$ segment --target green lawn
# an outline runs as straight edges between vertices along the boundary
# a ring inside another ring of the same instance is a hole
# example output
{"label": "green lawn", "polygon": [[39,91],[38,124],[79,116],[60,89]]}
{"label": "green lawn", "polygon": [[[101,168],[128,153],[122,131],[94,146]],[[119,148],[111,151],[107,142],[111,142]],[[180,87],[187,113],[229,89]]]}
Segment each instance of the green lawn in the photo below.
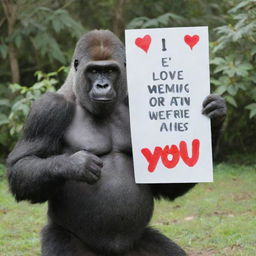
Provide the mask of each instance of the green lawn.
{"label": "green lawn", "polygon": [[[256,162],[247,165],[229,164],[218,164],[215,168],[215,182],[208,184],[200,184],[184,197],[178,199],[174,202],[161,201],[156,203],[155,208],[155,214],[150,224],[160,230],[179,244],[192,256],[201,255],[208,256],[212,255],[249,256],[256,256]],[[0,182],[0,256],[30,256],[40,255],[39,231],[46,221],[46,204],[42,205],[31,205],[25,202],[17,204],[8,191],[6,181]]]}

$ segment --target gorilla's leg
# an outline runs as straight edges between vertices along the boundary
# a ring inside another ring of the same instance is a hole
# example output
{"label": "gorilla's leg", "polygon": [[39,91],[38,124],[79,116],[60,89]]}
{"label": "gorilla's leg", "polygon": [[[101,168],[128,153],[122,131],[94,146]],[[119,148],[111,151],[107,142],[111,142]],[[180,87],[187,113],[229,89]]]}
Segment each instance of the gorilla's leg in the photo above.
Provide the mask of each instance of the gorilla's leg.
{"label": "gorilla's leg", "polygon": [[165,236],[153,229],[149,228],[147,228],[144,232],[144,233],[141,239],[137,244],[134,249],[125,256],[185,256],[187,255],[183,249],[181,248],[176,244]]}
{"label": "gorilla's leg", "polygon": [[42,231],[42,256],[96,256],[96,254],[87,249],[84,244],[81,243],[78,238],[77,238],[59,226],[57,225],[51,224],[47,224]]}

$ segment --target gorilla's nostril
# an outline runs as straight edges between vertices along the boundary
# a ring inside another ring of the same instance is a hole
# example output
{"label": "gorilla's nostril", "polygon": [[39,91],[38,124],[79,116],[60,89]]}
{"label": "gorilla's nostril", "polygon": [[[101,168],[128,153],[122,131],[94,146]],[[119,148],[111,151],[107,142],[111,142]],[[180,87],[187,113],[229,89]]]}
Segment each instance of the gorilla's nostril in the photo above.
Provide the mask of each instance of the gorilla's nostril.
{"label": "gorilla's nostril", "polygon": [[110,84],[105,83],[103,84],[97,84],[96,87],[99,88],[104,89],[110,86],[108,85]]}

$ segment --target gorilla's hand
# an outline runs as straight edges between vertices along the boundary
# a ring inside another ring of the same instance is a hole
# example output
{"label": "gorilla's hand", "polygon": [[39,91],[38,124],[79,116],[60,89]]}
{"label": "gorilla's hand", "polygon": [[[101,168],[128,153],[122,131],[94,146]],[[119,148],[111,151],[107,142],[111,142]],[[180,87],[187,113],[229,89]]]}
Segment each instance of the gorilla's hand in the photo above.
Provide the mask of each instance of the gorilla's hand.
{"label": "gorilla's hand", "polygon": [[202,113],[209,117],[212,121],[212,125],[213,127],[221,125],[225,118],[226,117],[227,109],[225,101],[221,96],[213,94],[209,94],[203,102],[203,106]]}
{"label": "gorilla's hand", "polygon": [[80,181],[84,181],[88,183],[88,184],[92,184],[98,181],[100,177],[101,173],[101,170],[103,166],[103,163],[101,159],[95,155],[86,151],[82,150],[77,152],[70,156],[72,162],[74,163],[75,167],[75,171],[71,173],[68,175],[70,179],[74,179]]}

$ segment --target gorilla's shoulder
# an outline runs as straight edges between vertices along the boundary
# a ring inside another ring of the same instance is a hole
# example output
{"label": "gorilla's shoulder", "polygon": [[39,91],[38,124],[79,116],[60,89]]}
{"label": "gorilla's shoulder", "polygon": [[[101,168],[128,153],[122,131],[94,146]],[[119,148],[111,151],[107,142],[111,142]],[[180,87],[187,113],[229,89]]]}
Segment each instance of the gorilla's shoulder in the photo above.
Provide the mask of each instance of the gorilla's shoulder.
{"label": "gorilla's shoulder", "polygon": [[52,92],[48,92],[38,99],[33,103],[25,125],[24,130],[24,134],[27,138],[32,137],[32,138],[40,136],[55,136],[59,137],[72,120],[74,114],[75,106],[73,102],[66,100],[64,96],[60,94]]}

